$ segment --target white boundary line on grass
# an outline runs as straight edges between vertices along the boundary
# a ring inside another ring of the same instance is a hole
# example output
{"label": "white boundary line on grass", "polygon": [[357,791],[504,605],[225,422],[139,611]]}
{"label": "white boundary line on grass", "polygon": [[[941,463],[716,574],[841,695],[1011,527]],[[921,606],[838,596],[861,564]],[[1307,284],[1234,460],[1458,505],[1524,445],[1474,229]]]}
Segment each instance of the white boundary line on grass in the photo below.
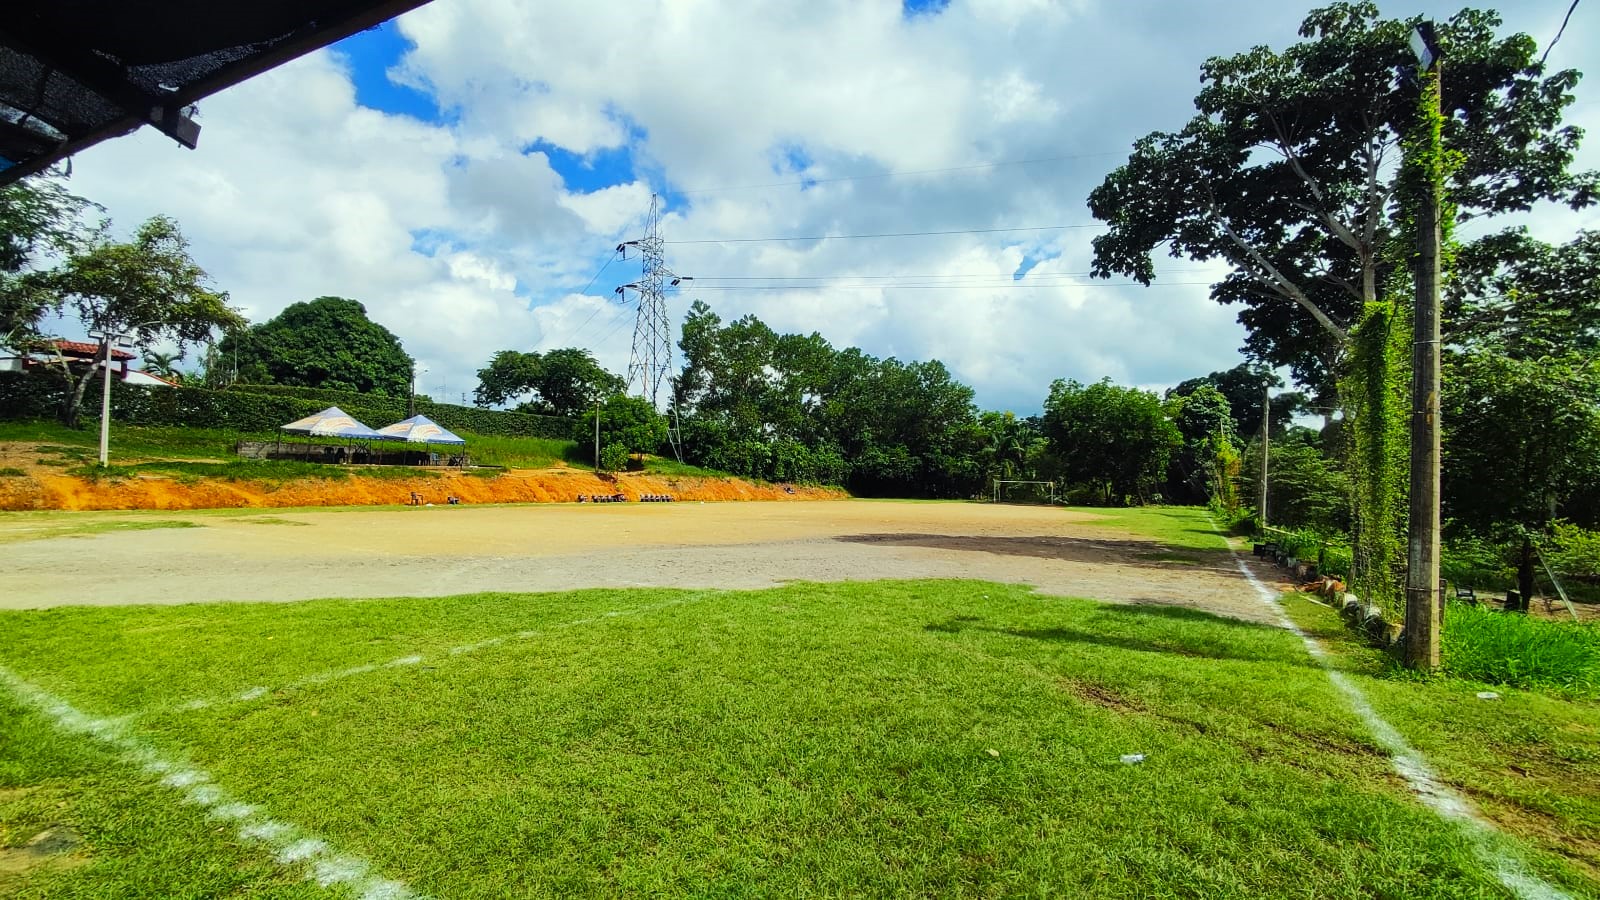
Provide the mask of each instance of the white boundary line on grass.
{"label": "white boundary line on grass", "polygon": [[1474,851],[1509,891],[1523,900],[1571,900],[1570,895],[1534,875],[1518,860],[1491,845],[1498,832],[1490,822],[1478,815],[1467,798],[1442,782],[1418,750],[1412,747],[1397,730],[1377,713],[1361,690],[1341,672],[1331,667],[1325,648],[1290,619],[1282,607],[1277,594],[1257,577],[1229,543],[1228,549],[1237,567],[1250,583],[1263,603],[1273,610],[1279,625],[1299,637],[1309,652],[1350,706],[1390,755],[1392,765],[1423,803],[1443,819],[1462,827],[1472,840]]}
{"label": "white boundary line on grass", "polygon": [[[320,685],[382,670],[415,666],[430,661],[430,657],[420,653],[413,653],[384,662],[367,664],[310,674],[287,682],[275,688],[258,685],[228,696],[195,699],[180,703],[159,705],[132,714],[127,718],[136,719],[171,711],[191,711],[252,702],[276,692]],[[641,614],[698,601],[729,592],[720,590],[702,591],[694,596],[629,609],[609,611],[584,618],[551,624],[539,629],[522,630],[450,647],[435,654],[431,659],[437,661],[473,653],[513,641],[534,639],[556,630],[578,627],[608,619]]]}
{"label": "white boundary line on grass", "polygon": [[201,807],[210,817],[233,826],[241,839],[265,845],[281,865],[302,867],[302,877],[325,888],[340,886],[351,889],[361,900],[414,900],[419,897],[403,883],[380,876],[366,860],[335,851],[328,843],[297,826],[267,817],[260,807],[237,800],[215,784],[209,774],[166,757],[128,732],[125,719],[96,718],[81,712],[62,699],[20,678],[6,667],[0,665],[0,680],[17,696],[54,720],[59,728],[98,740],[119,750],[125,758],[165,786],[181,792],[184,802]]}

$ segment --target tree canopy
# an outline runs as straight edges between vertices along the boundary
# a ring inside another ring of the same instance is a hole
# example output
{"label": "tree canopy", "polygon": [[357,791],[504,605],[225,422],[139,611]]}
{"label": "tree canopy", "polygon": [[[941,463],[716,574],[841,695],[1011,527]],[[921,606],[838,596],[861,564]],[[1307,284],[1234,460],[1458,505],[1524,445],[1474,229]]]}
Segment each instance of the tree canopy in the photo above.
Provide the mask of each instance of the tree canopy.
{"label": "tree canopy", "polygon": [[[157,216],[142,224],[130,242],[112,241],[102,233],[51,269],[26,273],[20,277],[26,291],[48,298],[49,308],[78,319],[87,331],[130,335],[136,345],[145,346],[165,340],[182,347],[208,339],[217,330],[235,329],[245,324],[242,316],[227,304],[228,294],[210,290],[208,275],[189,257],[187,242],[173,219]],[[60,359],[56,370],[72,384],[62,414],[63,421],[75,426],[89,375]]]}
{"label": "tree canopy", "polygon": [[475,402],[482,407],[499,406],[519,400],[516,409],[526,412],[569,417],[580,414],[598,399],[621,393],[625,387],[623,379],[601,367],[590,351],[580,348],[562,348],[543,353],[508,350],[497,352],[486,366],[478,371],[479,385],[475,392]]}
{"label": "tree canopy", "polygon": [[[1130,158],[1089,195],[1089,208],[1111,228],[1093,241],[1095,275],[1123,274],[1148,285],[1156,276],[1153,252],[1163,246],[1172,257],[1226,261],[1234,270],[1211,290],[1219,303],[1243,305],[1239,318],[1248,330],[1246,351],[1257,360],[1291,367],[1297,380],[1330,397],[1333,372],[1350,330],[1365,305],[1388,292],[1408,251],[1385,252],[1401,231],[1392,219],[1399,181],[1398,144],[1414,114],[1416,87],[1399,74],[1415,67],[1408,36],[1419,19],[1383,19],[1373,2],[1341,2],[1309,12],[1300,30],[1301,42],[1279,52],[1266,47],[1204,63],[1196,116],[1178,132],[1155,132],[1137,141]],[[1495,12],[1468,9],[1437,25],[1438,39],[1446,47],[1448,77],[1444,79],[1444,141],[1455,155],[1447,190],[1462,217],[1526,210],[1540,200],[1556,200],[1578,208],[1594,202],[1600,175],[1569,171],[1582,131],[1561,122],[1580,74],[1568,69],[1547,76],[1527,35],[1496,36],[1501,20]]]}
{"label": "tree canopy", "polygon": [[1172,456],[1184,443],[1178,428],[1167,416],[1161,400],[1150,392],[1117,386],[1107,379],[1086,386],[1076,381],[1056,380],[1044,405],[1043,428],[1053,453],[1061,461],[1067,481],[1098,485],[1105,503],[1148,502],[1166,476]]}
{"label": "tree canopy", "polygon": [[97,233],[84,222],[83,215],[95,206],[90,202],[67,191],[58,178],[34,176],[0,188],[0,346],[20,346],[37,337],[37,327],[42,316],[52,307],[53,297],[39,289],[38,281],[21,278],[21,273],[37,266],[45,254],[68,255],[83,248]]}
{"label": "tree canopy", "polygon": [[414,361],[404,350],[398,338],[386,328],[368,318],[364,305],[352,299],[325,296],[291,305],[270,320],[226,336],[218,348],[225,355],[237,353],[239,378],[249,382],[316,387],[401,397],[409,395],[412,387]]}

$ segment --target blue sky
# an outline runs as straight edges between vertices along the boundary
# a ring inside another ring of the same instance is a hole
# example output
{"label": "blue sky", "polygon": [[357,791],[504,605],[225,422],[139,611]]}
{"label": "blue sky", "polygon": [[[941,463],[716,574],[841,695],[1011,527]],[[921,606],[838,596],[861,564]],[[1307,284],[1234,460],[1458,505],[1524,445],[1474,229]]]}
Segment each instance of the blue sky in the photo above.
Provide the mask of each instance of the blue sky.
{"label": "blue sky", "polygon": [[[636,260],[602,265],[617,242],[637,237],[653,190],[665,193],[664,231],[669,243],[669,266],[701,279],[671,302],[676,317],[697,297],[730,320],[751,312],[781,331],[817,331],[833,343],[882,356],[943,360],[986,407],[1036,412],[1053,378],[1110,379],[1156,389],[1239,362],[1243,329],[1205,294],[1220,268],[1170,259],[1152,289],[1087,281],[1093,227],[1084,198],[1143,133],[1180,127],[1191,114],[1200,64],[1209,56],[1290,43],[1308,6],[1266,0],[851,0],[837,3],[521,4],[489,0],[440,0],[203,102],[201,147],[186,152],[148,131],[89,150],[75,159],[74,189],[101,202],[122,229],[158,212],[176,216],[216,283],[257,322],[294,302],[329,293],[361,300],[454,395],[496,350],[588,346],[615,372],[627,369],[633,321],[612,290],[637,276]],[[1600,40],[1593,14],[1581,6],[1551,63],[1591,70]],[[1559,24],[1565,3],[1530,0],[1507,11],[1507,30],[1526,30],[1543,43]],[[1526,220],[1549,238],[1599,223],[1593,214],[1542,210]],[[755,243],[751,238],[961,231],[957,234]],[[1382,3],[1388,14],[1454,13],[1455,3]],[[1572,120],[1600,126],[1600,109],[1584,84]]]}

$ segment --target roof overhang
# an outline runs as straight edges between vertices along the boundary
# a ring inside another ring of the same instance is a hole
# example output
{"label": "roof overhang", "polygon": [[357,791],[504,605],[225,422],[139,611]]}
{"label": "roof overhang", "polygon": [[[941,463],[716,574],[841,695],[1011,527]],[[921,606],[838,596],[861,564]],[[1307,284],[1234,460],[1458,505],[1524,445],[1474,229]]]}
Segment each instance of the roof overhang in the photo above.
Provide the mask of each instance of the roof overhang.
{"label": "roof overhang", "polygon": [[191,117],[197,100],[422,5],[428,0],[276,0],[256,3],[207,0],[24,0],[0,14],[0,186],[44,169],[96,143],[150,125],[187,147],[195,147],[200,129]]}

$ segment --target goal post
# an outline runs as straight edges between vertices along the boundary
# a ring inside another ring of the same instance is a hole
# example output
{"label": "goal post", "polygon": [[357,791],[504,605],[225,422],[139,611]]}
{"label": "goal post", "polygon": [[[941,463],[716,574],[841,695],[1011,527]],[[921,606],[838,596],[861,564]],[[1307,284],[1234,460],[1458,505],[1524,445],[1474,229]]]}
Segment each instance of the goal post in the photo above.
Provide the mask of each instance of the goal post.
{"label": "goal post", "polygon": [[994,485],[993,498],[995,503],[1008,502],[1005,498],[1014,497],[1017,492],[1012,486],[1031,486],[1032,490],[1028,492],[1032,498],[1041,498],[1050,505],[1054,505],[1056,501],[1056,483],[1051,481],[1010,480],[994,479]]}

